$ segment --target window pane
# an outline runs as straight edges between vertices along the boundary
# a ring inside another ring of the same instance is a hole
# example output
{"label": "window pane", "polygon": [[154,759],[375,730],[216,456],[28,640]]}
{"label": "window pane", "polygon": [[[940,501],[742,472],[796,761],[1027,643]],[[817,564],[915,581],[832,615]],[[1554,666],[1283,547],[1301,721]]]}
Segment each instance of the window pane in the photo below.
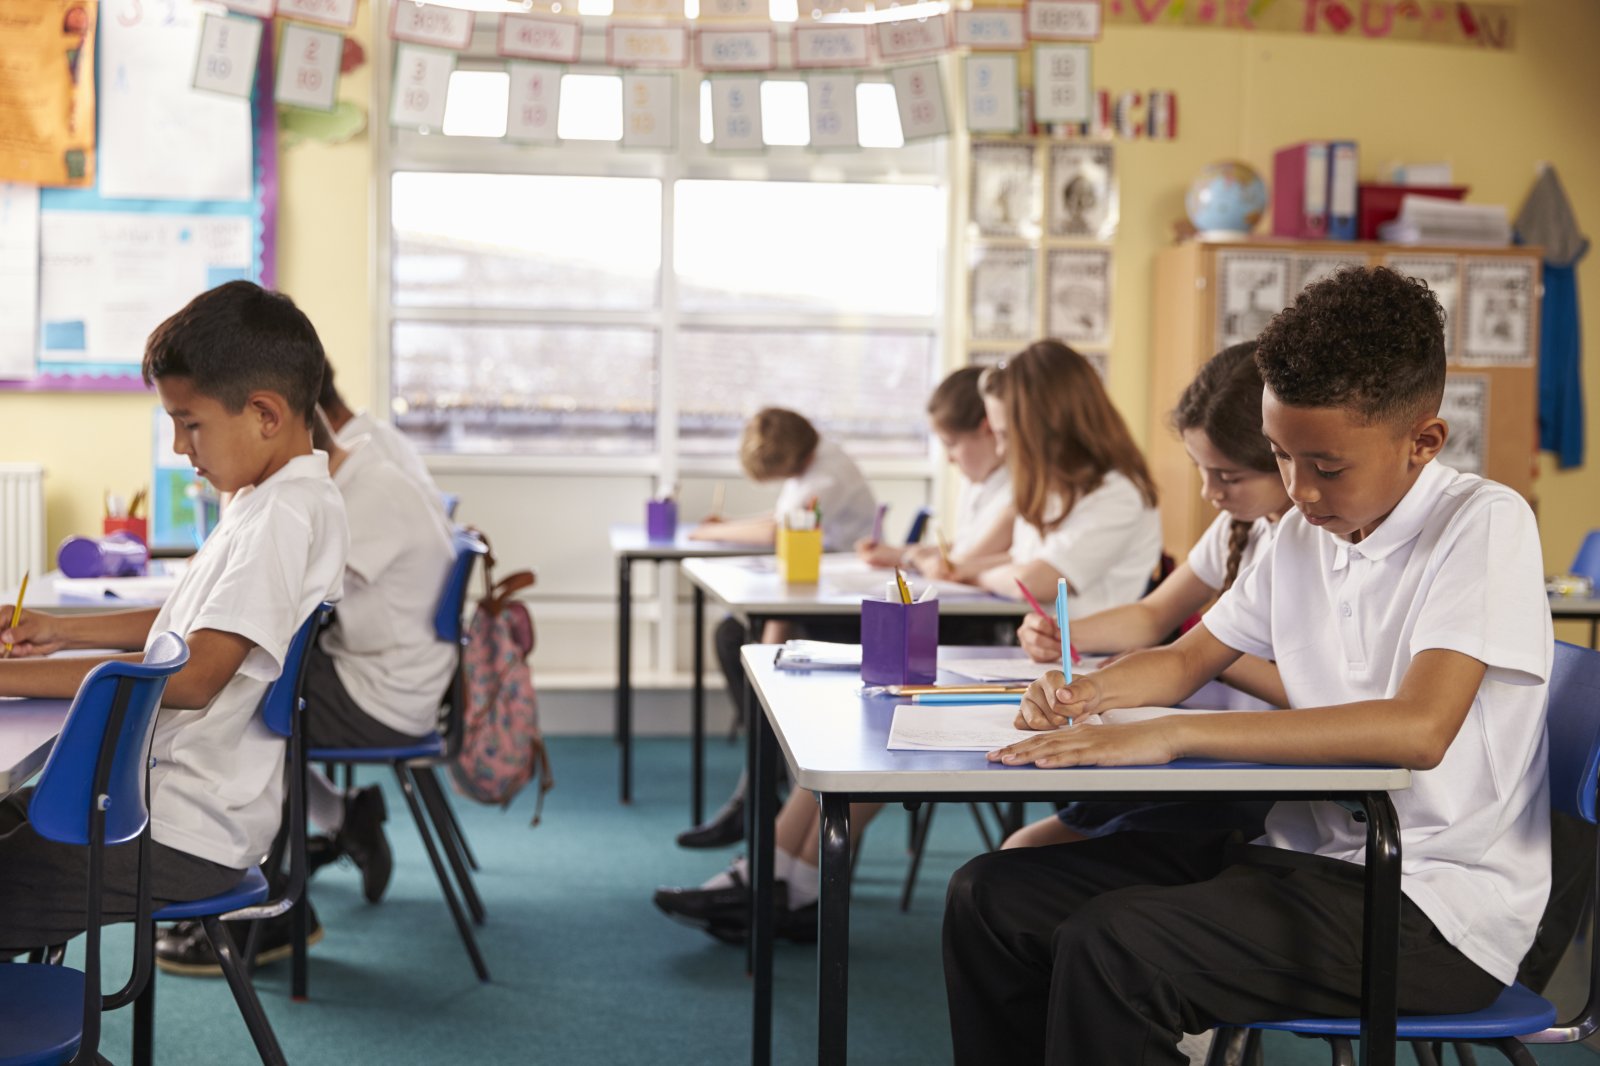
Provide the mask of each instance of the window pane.
{"label": "window pane", "polygon": [[682,306],[689,311],[772,311],[933,315],[939,307],[939,271],[943,253],[944,199],[933,186],[686,180],[676,183],[675,262]]}
{"label": "window pane", "polygon": [[892,84],[864,82],[857,85],[858,135],[861,146],[868,148],[898,148],[904,145],[895,92]]}
{"label": "window pane", "polygon": [[452,73],[449,83],[443,126],[444,135],[451,136],[503,137],[506,133],[509,90],[509,74],[502,72],[458,70]]}
{"label": "window pane", "polygon": [[562,77],[557,132],[562,140],[620,141],[622,137],[622,84],[620,76],[567,74]]}
{"label": "window pane", "polygon": [[392,300],[398,306],[605,310],[641,310],[656,307],[660,267],[660,183],[653,179],[402,172],[393,175],[393,231]]}
{"label": "window pane", "polygon": [[809,101],[806,83],[798,81],[762,81],[761,88],[763,136],[766,145],[801,146],[809,145]]}
{"label": "window pane", "polygon": [[397,424],[426,452],[565,455],[645,454],[655,450],[656,334],[649,329],[572,326],[490,326],[403,321],[393,327],[391,401]]}
{"label": "window pane", "polygon": [[771,330],[693,328],[680,332],[676,368],[680,447],[686,456],[727,456],[733,454],[742,422],[760,406],[776,404],[800,411],[857,457],[927,457],[928,441],[924,404],[933,382],[934,340],[932,333],[901,331]]}

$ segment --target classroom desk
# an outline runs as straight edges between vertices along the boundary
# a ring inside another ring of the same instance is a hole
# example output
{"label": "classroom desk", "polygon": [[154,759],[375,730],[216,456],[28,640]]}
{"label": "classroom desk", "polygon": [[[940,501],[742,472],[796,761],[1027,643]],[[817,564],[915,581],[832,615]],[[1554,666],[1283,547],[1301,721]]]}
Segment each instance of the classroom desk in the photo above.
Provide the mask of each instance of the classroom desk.
{"label": "classroom desk", "polygon": [[[97,579],[67,579],[56,569],[30,578],[23,608],[50,614],[76,614],[161,606],[179,581],[178,575],[161,575],[144,578]],[[0,594],[0,619],[8,621],[10,608],[16,603],[18,588],[12,587]],[[106,589],[113,590],[113,595],[104,594]]]}
{"label": "classroom desk", "polygon": [[[680,526],[673,540],[652,541],[641,525],[612,525],[609,530],[610,546],[617,563],[617,681],[615,699],[614,735],[621,746],[620,786],[621,803],[631,803],[632,747],[632,698],[631,669],[632,573],[634,563],[642,561],[658,564],[700,557],[747,556],[760,554],[763,549],[752,545],[693,540],[688,538],[689,527]],[[691,806],[692,825],[702,820],[701,790],[697,784],[693,791]],[[700,738],[697,733],[696,746],[698,751]]]}
{"label": "classroom desk", "polygon": [[[694,824],[699,824],[702,798],[704,713],[704,615],[708,595],[745,623],[747,643],[758,643],[765,621],[802,621],[806,619],[859,617],[863,598],[881,598],[892,572],[863,563],[851,553],[824,554],[819,583],[791,585],[780,578],[774,556],[688,559],[682,568],[693,588],[693,604],[692,777]],[[941,617],[969,617],[1020,618],[1029,607],[956,582],[936,582]],[[919,591],[927,581],[917,576],[912,579]]]}
{"label": "classroom desk", "polygon": [[778,671],[774,667],[775,646],[746,646],[741,653],[753,696],[750,754],[754,793],[751,852],[753,864],[752,960],[754,988],[752,1063],[770,1064],[773,948],[773,828],[776,800],[772,781],[780,748],[794,785],[816,791],[821,808],[818,967],[818,1062],[832,1065],[846,1062],[850,847],[848,817],[850,801],[1053,800],[1065,795],[1130,800],[1161,793],[1165,799],[1217,800],[1266,795],[1358,801],[1366,812],[1367,848],[1361,1060],[1364,1066],[1393,1066],[1395,1061],[1397,944],[1400,903],[1400,847],[1397,820],[1387,791],[1410,787],[1410,771],[1394,768],[1275,766],[1185,759],[1162,767],[1012,768],[988,763],[981,752],[888,751],[885,745],[897,698],[861,696],[859,678],[849,671]]}
{"label": "classroom desk", "polygon": [[67,699],[8,699],[0,699],[0,799],[7,797],[21,787],[43,767],[64,723],[72,701]]}
{"label": "classroom desk", "polygon": [[1553,619],[1557,621],[1568,620],[1587,620],[1589,624],[1589,646],[1600,650],[1600,595],[1587,597],[1577,596],[1561,596],[1553,595],[1548,598]]}

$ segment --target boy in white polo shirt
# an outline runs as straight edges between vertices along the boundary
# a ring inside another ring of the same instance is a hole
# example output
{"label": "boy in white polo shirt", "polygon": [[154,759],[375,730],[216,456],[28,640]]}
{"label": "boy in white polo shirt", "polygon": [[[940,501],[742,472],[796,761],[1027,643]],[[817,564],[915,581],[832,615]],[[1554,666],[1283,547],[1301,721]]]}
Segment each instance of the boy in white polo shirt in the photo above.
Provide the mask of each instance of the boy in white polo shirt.
{"label": "boy in white polo shirt", "polygon": [[[1260,336],[1257,360],[1264,376],[1263,425],[1294,507],[1258,563],[1177,643],[1130,657],[1063,688],[1059,671],[1029,689],[1019,724],[1046,732],[990,755],[996,762],[1045,766],[1157,764],[1188,756],[1284,763],[1397,765],[1412,769],[1412,788],[1393,794],[1402,834],[1402,914],[1399,941],[1399,1009],[1449,1014],[1485,1007],[1514,977],[1547,900],[1550,864],[1544,700],[1553,646],[1535,521],[1526,503],[1508,488],[1436,463],[1449,429],[1437,416],[1445,378],[1441,309],[1424,284],[1382,268],[1346,270],[1305,290]],[[1130,832],[1059,847],[995,852],[968,863],[951,881],[945,921],[945,969],[957,1062],[1185,1063],[1177,1040],[1215,1022],[1358,1013],[1365,828],[1335,803],[1282,801],[1254,844]],[[1277,661],[1292,710],[1167,717],[1129,726],[1083,724],[1084,716],[1116,707],[1175,704],[1246,652]]]}
{"label": "boy in white polo shirt", "polygon": [[[226,890],[265,857],[280,826],[286,745],[261,722],[257,709],[297,630],[320,602],[339,596],[348,540],[342,503],[328,473],[326,456],[313,450],[308,426],[325,357],[313,326],[288,298],[240,280],[203,293],[152,332],[142,368],[174,423],[176,450],[232,501],[163,608],[65,617],[27,613],[0,637],[14,644],[13,660],[0,665],[0,695],[70,697],[98,658],[38,658],[61,648],[139,648],[162,631],[176,631],[189,642],[190,662],[169,681],[154,729],[151,778],[152,896],[160,903],[198,899]],[[84,929],[84,850],[43,839],[27,824],[27,791],[0,805],[0,956],[67,940]],[[107,848],[104,915],[107,922],[133,919],[138,846],[130,844]]]}

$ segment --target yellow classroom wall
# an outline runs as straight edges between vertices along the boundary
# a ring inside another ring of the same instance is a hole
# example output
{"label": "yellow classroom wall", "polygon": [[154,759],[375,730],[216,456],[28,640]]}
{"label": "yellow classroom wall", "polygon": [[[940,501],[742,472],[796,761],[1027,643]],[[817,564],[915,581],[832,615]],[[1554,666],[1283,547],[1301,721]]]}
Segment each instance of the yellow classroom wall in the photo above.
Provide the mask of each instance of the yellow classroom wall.
{"label": "yellow classroom wall", "polygon": [[[1169,241],[1188,181],[1204,163],[1240,157],[1268,176],[1273,148],[1306,137],[1348,137],[1359,141],[1363,176],[1371,178],[1383,162],[1449,160],[1475,200],[1519,206],[1542,159],[1557,166],[1582,224],[1600,233],[1600,65],[1592,57],[1600,36],[1600,6],[1590,0],[1530,0],[1521,7],[1518,46],[1508,54],[1439,46],[1201,30],[1110,28],[1094,50],[1094,83],[1111,91],[1165,89],[1178,94],[1178,139],[1168,143],[1117,142],[1122,221],[1115,246],[1112,394],[1142,440],[1148,436],[1146,396],[1154,253]],[[347,396],[369,399],[374,351],[370,295],[370,151],[365,134],[344,145],[299,144],[280,155],[279,284],[306,309],[322,334]],[[102,489],[135,486],[148,478],[150,398],[133,396],[0,394],[0,421],[7,427],[0,458],[47,463],[49,542],[97,524]],[[1600,525],[1600,451],[1591,446],[1588,467],[1560,474],[1545,457],[1537,490],[1547,570],[1564,568],[1584,531]],[[1591,437],[1600,436],[1600,269],[1599,256],[1579,269],[1583,305],[1590,317],[1584,360]],[[368,102],[370,64],[345,79],[342,98]],[[370,6],[364,3],[356,38],[371,49]],[[951,359],[960,357],[961,338],[951,338]]]}

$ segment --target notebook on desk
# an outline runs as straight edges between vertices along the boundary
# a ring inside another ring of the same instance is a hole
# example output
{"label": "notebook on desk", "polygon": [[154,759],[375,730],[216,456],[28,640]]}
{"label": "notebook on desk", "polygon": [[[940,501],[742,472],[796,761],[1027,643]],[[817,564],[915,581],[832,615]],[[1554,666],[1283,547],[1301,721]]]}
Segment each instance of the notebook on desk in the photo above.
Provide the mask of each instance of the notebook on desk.
{"label": "notebook on desk", "polygon": [[[1017,707],[991,704],[951,705],[922,705],[902,704],[895,708],[887,745],[888,750],[992,751],[1038,735],[1040,731],[1016,729]],[[1216,713],[1205,709],[1141,707],[1117,709],[1082,719],[1080,724],[1091,725],[1129,723],[1173,715]]]}

